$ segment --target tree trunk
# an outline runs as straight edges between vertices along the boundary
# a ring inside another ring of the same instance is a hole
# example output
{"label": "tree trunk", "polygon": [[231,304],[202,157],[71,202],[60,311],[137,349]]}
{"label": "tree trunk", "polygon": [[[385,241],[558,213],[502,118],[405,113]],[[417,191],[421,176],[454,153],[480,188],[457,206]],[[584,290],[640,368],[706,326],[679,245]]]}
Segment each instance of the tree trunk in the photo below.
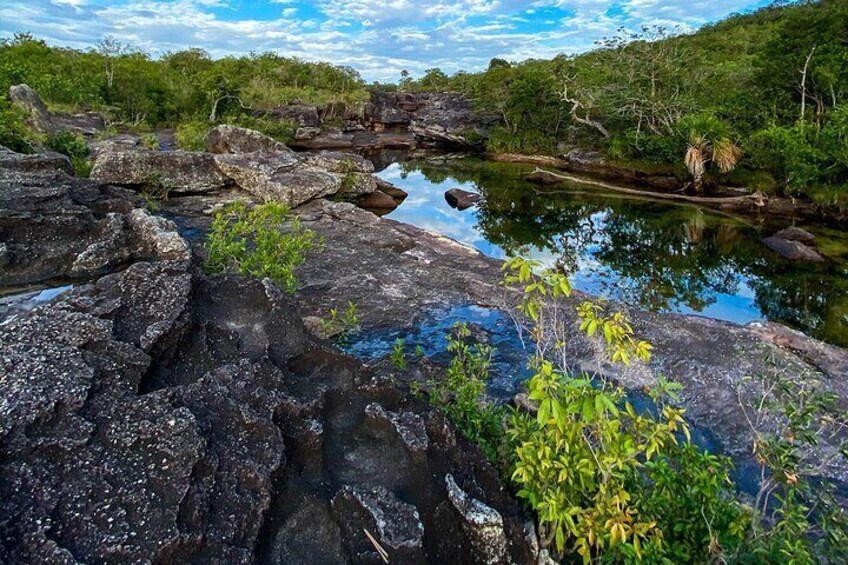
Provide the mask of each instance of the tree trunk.
{"label": "tree trunk", "polygon": [[818,46],[814,45],[807,56],[803,68],[801,72],[802,76],[801,83],[801,104],[800,121],[804,122],[805,114],[807,93],[806,90],[806,82],[809,65],[817,47]]}

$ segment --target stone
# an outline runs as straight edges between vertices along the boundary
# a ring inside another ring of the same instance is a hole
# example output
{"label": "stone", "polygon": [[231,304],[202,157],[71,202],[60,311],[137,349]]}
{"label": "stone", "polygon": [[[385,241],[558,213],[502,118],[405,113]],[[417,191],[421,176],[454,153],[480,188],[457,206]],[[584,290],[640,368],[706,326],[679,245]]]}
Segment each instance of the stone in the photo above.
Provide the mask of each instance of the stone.
{"label": "stone", "polygon": [[378,487],[371,489],[358,489],[345,486],[333,498],[333,508],[339,517],[339,521],[349,530],[347,537],[359,540],[368,539],[361,534],[363,529],[368,529],[381,544],[394,550],[421,550],[423,545],[424,528],[416,508],[401,501],[384,487]]}
{"label": "stone", "polygon": [[321,120],[316,107],[297,103],[280,106],[268,111],[259,113],[264,117],[281,121],[292,122],[302,128],[320,128],[321,124]]}
{"label": "stone", "polygon": [[399,203],[393,198],[380,190],[377,190],[358,200],[357,204],[362,208],[370,210],[376,210],[384,213],[396,209]]}
{"label": "stone", "polygon": [[478,558],[478,562],[492,565],[510,563],[503,519],[500,513],[478,500],[471,497],[459,487],[451,474],[446,474],[445,481],[449,500],[462,518],[463,528],[468,536]]}
{"label": "stone", "polygon": [[236,153],[248,153],[256,151],[277,152],[290,152],[289,148],[284,144],[268,136],[257,131],[232,125],[223,124],[217,126],[209,131],[205,139],[205,147],[208,152],[217,154]]}
{"label": "stone", "polygon": [[98,156],[91,171],[90,178],[99,182],[141,189],[147,188],[171,194],[213,192],[227,187],[230,183],[228,178],[218,170],[214,156],[209,153],[181,151],[169,151],[133,150],[131,151],[113,151],[102,153]]}
{"label": "stone", "polygon": [[409,196],[407,192],[378,177],[376,180],[377,182],[377,189],[381,192],[388,195],[395,200],[398,205],[404,201]]}
{"label": "stone", "polygon": [[289,153],[246,153],[242,154],[216,155],[215,159],[218,169],[239,187],[267,202],[272,201],[281,202],[293,208],[312,200],[334,195],[342,189],[342,179],[338,176],[321,169],[302,166],[294,155]]}
{"label": "stone", "polygon": [[792,241],[797,241],[803,243],[810,243],[816,238],[813,234],[803,229],[796,226],[790,226],[779,231],[774,234],[773,237]]}
{"label": "stone", "polygon": [[74,170],[69,158],[65,155],[50,151],[31,154],[23,154],[12,151],[0,145],[0,169],[22,173],[48,173],[59,171],[72,175],[74,174]]}
{"label": "stone", "polygon": [[28,117],[27,122],[37,131],[46,135],[54,132],[54,125],[46,106],[41,99],[37,92],[26,84],[12,85],[8,92],[10,101],[26,113]]}
{"label": "stone", "polygon": [[299,155],[301,162],[307,166],[314,167],[337,173],[374,173],[374,166],[372,162],[356,154],[330,151],[321,151],[317,153],[307,153]]}
{"label": "stone", "polygon": [[179,261],[187,263],[191,260],[191,253],[187,243],[179,234],[176,225],[171,221],[161,217],[152,215],[144,208],[135,208],[127,217],[129,228],[139,241],[140,248],[138,253],[168,261]]}
{"label": "stone", "polygon": [[429,440],[426,429],[424,419],[416,414],[408,412],[396,413],[387,410],[379,404],[373,403],[364,408],[366,416],[376,421],[390,424],[395,430],[409,451],[415,453],[425,453],[429,446]]}
{"label": "stone", "polygon": [[139,149],[143,147],[142,140],[140,136],[132,134],[119,134],[104,140],[92,141],[88,143],[90,153],[89,155],[90,159],[95,160],[103,153],[114,151],[123,151]]}
{"label": "stone", "polygon": [[461,211],[469,208],[479,203],[482,198],[481,195],[457,188],[449,189],[445,194],[445,198],[450,206]]}
{"label": "stone", "polygon": [[812,248],[799,241],[785,239],[775,236],[762,239],[765,245],[786,259],[798,261],[823,262],[824,258],[816,251]]}

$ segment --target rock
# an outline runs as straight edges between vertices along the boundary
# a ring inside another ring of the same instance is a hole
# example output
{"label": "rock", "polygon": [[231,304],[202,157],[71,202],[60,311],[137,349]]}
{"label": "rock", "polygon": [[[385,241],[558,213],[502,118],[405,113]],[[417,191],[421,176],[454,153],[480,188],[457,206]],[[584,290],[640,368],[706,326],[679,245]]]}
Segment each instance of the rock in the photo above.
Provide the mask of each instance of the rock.
{"label": "rock", "polygon": [[377,211],[383,213],[387,213],[397,208],[398,204],[396,200],[387,194],[379,190],[377,190],[358,200],[357,205],[364,209]]}
{"label": "rock", "polygon": [[824,258],[820,254],[810,247],[799,241],[785,239],[775,236],[762,239],[765,245],[785,258],[792,260],[816,262],[823,262]]}
{"label": "rock", "polygon": [[297,103],[281,106],[268,111],[259,113],[264,117],[282,121],[292,122],[302,128],[320,128],[321,124],[321,120],[316,107]]}
{"label": "rock", "polygon": [[222,173],[242,189],[266,201],[275,201],[284,203],[291,207],[295,207],[312,200],[334,195],[342,189],[342,179],[338,176],[321,169],[300,166],[298,159],[292,153],[245,153],[241,154],[215,155],[215,162]]}
{"label": "rock", "polygon": [[318,153],[307,153],[299,155],[302,163],[308,166],[323,169],[336,173],[374,173],[374,166],[372,162],[356,154],[327,151],[322,151]]}
{"label": "rock", "polygon": [[77,114],[71,114],[51,113],[51,119],[52,125],[55,131],[67,131],[79,135],[90,138],[97,136],[106,129],[106,124],[102,115],[96,112],[86,112]]}
{"label": "rock", "polygon": [[153,257],[168,261],[178,261],[188,263],[191,258],[191,253],[187,243],[178,233],[176,225],[171,221],[161,217],[151,215],[147,210],[140,208],[135,208],[127,217],[129,227],[139,241],[140,248],[138,254],[145,254],[148,258]]}
{"label": "rock", "polygon": [[133,134],[120,134],[101,141],[93,141],[88,143],[90,153],[89,156],[92,160],[96,160],[103,153],[114,151],[129,151],[142,148],[143,146],[141,137]]}
{"label": "rock", "polygon": [[304,130],[299,129],[291,146],[301,149],[343,149],[352,148],[356,146],[354,134],[335,130],[320,130],[317,132],[313,129]]}
{"label": "rock", "polygon": [[397,499],[393,494],[383,487],[368,489],[357,489],[346,486],[335,495],[332,504],[338,521],[342,526],[350,552],[355,555],[375,550],[373,546],[364,533],[366,529],[389,553],[391,560],[398,563],[423,562],[423,546],[424,528],[416,508]]}
{"label": "rock", "polygon": [[377,189],[393,198],[397,204],[401,203],[408,197],[408,193],[386,181],[377,177],[376,179]]}
{"label": "rock", "polygon": [[445,482],[449,499],[457,511],[462,517],[462,524],[478,557],[478,562],[489,564],[504,564],[510,562],[508,551],[503,519],[501,515],[494,509],[471,497],[458,486],[451,474],[446,474]]}
{"label": "rock", "polygon": [[457,188],[449,189],[445,194],[445,198],[450,206],[461,211],[469,208],[479,203],[481,199],[481,195]]}
{"label": "rock", "polygon": [[229,184],[229,179],[217,169],[215,156],[203,152],[134,150],[128,151],[102,153],[97,157],[90,175],[91,179],[106,184],[111,184],[136,188],[148,188],[170,194],[211,192],[223,189]]}
{"label": "rock", "polygon": [[322,131],[320,127],[300,127],[295,130],[294,139],[300,141],[310,140],[314,138],[319,135]]}
{"label": "rock", "polygon": [[44,134],[49,134],[54,132],[54,125],[46,106],[41,99],[35,90],[25,84],[10,86],[9,93],[9,98],[13,104],[28,114],[28,123],[37,131]]}
{"label": "rock", "polygon": [[801,228],[794,226],[790,226],[779,231],[772,236],[776,238],[804,243],[810,243],[816,238],[813,234]]}
{"label": "rock", "polygon": [[69,158],[65,155],[54,152],[41,152],[33,154],[23,154],[12,151],[4,147],[0,146],[0,169],[22,173],[47,173],[59,171],[72,175],[74,174],[74,170]]}
{"label": "rock", "polygon": [[291,150],[286,145],[262,133],[245,128],[225,124],[217,126],[208,132],[205,141],[205,145],[208,152],[219,154],[234,153],[248,153],[256,151],[279,152],[287,152]]}
{"label": "rock", "polygon": [[571,172],[592,175],[605,180],[619,181],[668,191],[680,189],[683,183],[673,175],[673,171],[654,173],[646,172],[609,162],[602,154],[596,151],[576,148],[561,156],[561,167],[565,170]]}
{"label": "rock", "polygon": [[424,420],[416,414],[407,412],[399,413],[388,411],[379,404],[373,403],[364,408],[366,416],[376,421],[381,421],[390,424],[398,434],[406,447],[413,453],[425,453],[429,446],[429,439],[426,430]]}

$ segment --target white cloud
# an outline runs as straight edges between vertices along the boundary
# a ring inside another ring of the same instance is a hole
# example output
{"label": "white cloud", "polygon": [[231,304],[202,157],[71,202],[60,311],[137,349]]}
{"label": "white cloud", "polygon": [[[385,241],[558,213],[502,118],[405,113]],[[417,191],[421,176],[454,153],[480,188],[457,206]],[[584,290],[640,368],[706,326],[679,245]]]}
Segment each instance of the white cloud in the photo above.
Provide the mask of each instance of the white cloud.
{"label": "white cloud", "polygon": [[18,31],[29,31],[53,44],[87,49],[107,33],[156,54],[199,45],[215,56],[269,50],[310,60],[325,60],[354,67],[370,80],[397,80],[403,68],[418,76],[426,69],[437,66],[448,72],[483,69],[493,56],[516,60],[554,56],[559,53],[576,53],[593,47],[595,41],[609,35],[622,25],[635,29],[645,24],[658,24],[693,29],[734,12],[759,7],[769,0],[715,0],[695,4],[687,0],[459,0],[451,2],[444,0],[265,0],[264,4],[217,0],[3,0],[0,5],[0,35],[7,37]]}

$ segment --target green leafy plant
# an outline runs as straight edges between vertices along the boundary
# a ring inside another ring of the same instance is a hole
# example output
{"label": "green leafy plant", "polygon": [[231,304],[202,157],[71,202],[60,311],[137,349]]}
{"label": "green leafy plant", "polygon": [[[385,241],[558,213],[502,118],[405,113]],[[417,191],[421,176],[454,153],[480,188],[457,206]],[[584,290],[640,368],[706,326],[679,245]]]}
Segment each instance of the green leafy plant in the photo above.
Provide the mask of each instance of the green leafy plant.
{"label": "green leafy plant", "polygon": [[336,308],[331,308],[329,312],[329,317],[321,319],[321,327],[324,334],[330,336],[337,336],[341,340],[345,340],[359,329],[359,323],[356,304],[352,301],[348,301],[348,306],[342,313]]}
{"label": "green leafy plant", "polygon": [[90,151],[83,137],[79,135],[68,132],[62,132],[46,138],[44,145],[57,152],[61,153],[69,157],[76,173],[78,176],[87,177],[91,170],[92,164],[88,158]]}
{"label": "green leafy plant", "polygon": [[201,151],[205,149],[205,139],[207,134],[211,128],[209,122],[202,120],[194,120],[179,124],[176,129],[175,137],[178,147],[185,150],[196,151]]}
{"label": "green leafy plant", "polygon": [[398,337],[394,342],[390,358],[392,365],[397,369],[402,371],[407,369],[407,361],[405,355],[405,341]]}
{"label": "green leafy plant", "polygon": [[257,277],[268,277],[278,284],[288,293],[293,293],[297,287],[297,280],[294,272],[295,268],[304,262],[308,252],[320,246],[320,241],[314,232],[301,226],[299,220],[291,215],[288,207],[280,203],[270,203],[249,207],[243,202],[236,202],[217,212],[205,244],[208,255],[205,267],[208,272],[213,273],[232,271]]}
{"label": "green leafy plant", "polygon": [[459,323],[448,336],[448,351],[452,356],[445,378],[430,383],[430,401],[443,411],[448,418],[466,438],[478,444],[489,459],[494,461],[503,460],[504,436],[502,423],[503,419],[502,410],[488,402],[486,396],[486,383],[488,379],[493,351],[491,347],[484,344],[469,344],[470,331],[467,325]]}

